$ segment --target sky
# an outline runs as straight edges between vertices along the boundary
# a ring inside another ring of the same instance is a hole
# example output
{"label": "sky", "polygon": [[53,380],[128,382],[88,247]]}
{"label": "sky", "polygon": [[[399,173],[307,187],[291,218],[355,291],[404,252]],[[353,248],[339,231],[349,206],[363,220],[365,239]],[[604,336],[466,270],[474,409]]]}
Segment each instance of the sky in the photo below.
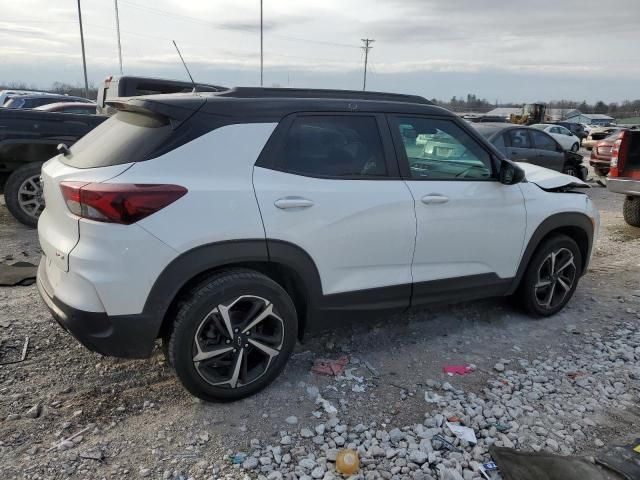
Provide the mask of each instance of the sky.
{"label": "sky", "polygon": [[[472,93],[491,102],[528,102],[566,99],[611,102],[640,98],[640,0],[348,0],[264,0],[264,86],[362,89],[364,56],[361,38],[375,39],[369,54],[367,89],[415,94],[446,100]],[[124,74],[189,79],[170,40],[177,42],[196,81],[231,86],[258,86],[260,82],[260,0],[118,0],[124,70]],[[3,3],[0,21],[0,83],[22,82],[42,89],[57,81],[79,85],[83,83],[77,0],[23,0]],[[81,0],[89,82],[97,86],[106,76],[119,73],[114,0]]]}

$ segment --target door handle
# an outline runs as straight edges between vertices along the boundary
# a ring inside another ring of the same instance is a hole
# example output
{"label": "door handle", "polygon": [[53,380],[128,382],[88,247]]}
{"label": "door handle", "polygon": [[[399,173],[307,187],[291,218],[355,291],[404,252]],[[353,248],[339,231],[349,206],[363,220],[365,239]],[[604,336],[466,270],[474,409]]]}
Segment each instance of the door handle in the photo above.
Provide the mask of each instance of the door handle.
{"label": "door handle", "polygon": [[427,204],[441,204],[445,203],[449,201],[449,197],[446,196],[441,194],[430,194],[423,196],[421,199],[422,203]]}
{"label": "door handle", "polygon": [[307,208],[313,206],[314,202],[308,199],[301,197],[297,197],[294,196],[290,197],[285,197],[275,200],[274,204],[277,208],[282,209]]}

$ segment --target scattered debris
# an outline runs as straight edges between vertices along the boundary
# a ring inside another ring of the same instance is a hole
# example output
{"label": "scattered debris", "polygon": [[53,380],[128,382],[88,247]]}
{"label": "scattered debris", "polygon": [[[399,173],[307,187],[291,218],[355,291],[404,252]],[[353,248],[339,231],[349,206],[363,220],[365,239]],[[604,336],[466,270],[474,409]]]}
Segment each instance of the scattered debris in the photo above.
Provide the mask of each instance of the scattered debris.
{"label": "scattered debris", "polygon": [[476,370],[475,365],[467,364],[463,365],[447,365],[443,366],[443,372],[450,376],[457,375],[466,375]]}
{"label": "scattered debris", "polygon": [[477,439],[474,430],[471,428],[463,426],[449,422],[445,422],[447,426],[455,436],[470,443],[477,444]]}
{"label": "scattered debris", "polygon": [[442,435],[438,433],[434,436],[432,440],[433,448],[437,450],[448,450],[452,452],[460,452],[460,450],[456,448],[454,444],[450,442]]}
{"label": "scattered debris", "polygon": [[331,416],[336,414],[337,410],[330,402],[325,399],[319,394],[317,398],[316,399],[315,403],[321,405],[325,412]]}
{"label": "scattered debris", "polygon": [[99,449],[94,449],[92,450],[88,450],[79,454],[79,457],[85,459],[89,459],[101,462],[104,460],[104,456],[103,452]]}
{"label": "scattered debris", "polygon": [[247,455],[244,453],[236,453],[238,454],[228,456],[228,460],[233,464],[243,464],[247,458]]}
{"label": "scattered debris", "polygon": [[6,365],[18,363],[22,362],[26,359],[30,340],[30,336],[25,336],[25,339],[22,348],[22,352],[20,358],[16,360],[7,361],[3,362],[0,362],[0,366],[2,365]]}
{"label": "scattered debris", "polygon": [[[510,448],[490,446],[489,452],[497,465],[504,480],[554,480],[558,479],[567,480],[608,480],[619,479],[619,475],[613,475],[585,458],[576,456],[563,456],[545,452],[523,452]],[[627,477],[631,479],[639,477]]]}
{"label": "scattered debris", "polygon": [[339,376],[344,372],[346,365],[350,364],[347,356],[342,356],[336,360],[324,359],[316,359],[311,369],[312,372],[317,374],[331,376]]}
{"label": "scattered debris", "polygon": [[352,475],[358,472],[360,466],[360,462],[359,457],[357,452],[351,449],[342,449],[338,451],[336,458],[336,470],[340,473],[347,475]]}
{"label": "scattered debris", "polygon": [[96,427],[93,423],[83,429],[77,432],[73,435],[59,442],[46,451],[45,453],[49,453],[54,450],[59,449],[66,446],[70,443],[72,447],[74,444],[72,440],[86,432]]}
{"label": "scattered debris", "polygon": [[28,262],[16,262],[15,264],[9,265],[0,264],[0,286],[27,286],[32,285],[35,283],[37,268],[38,267]]}
{"label": "scattered debris", "polygon": [[608,448],[602,453],[597,455],[595,459],[596,463],[604,466],[624,476],[629,479],[636,479],[640,478],[640,438],[636,438],[634,442],[628,445],[614,445]]}

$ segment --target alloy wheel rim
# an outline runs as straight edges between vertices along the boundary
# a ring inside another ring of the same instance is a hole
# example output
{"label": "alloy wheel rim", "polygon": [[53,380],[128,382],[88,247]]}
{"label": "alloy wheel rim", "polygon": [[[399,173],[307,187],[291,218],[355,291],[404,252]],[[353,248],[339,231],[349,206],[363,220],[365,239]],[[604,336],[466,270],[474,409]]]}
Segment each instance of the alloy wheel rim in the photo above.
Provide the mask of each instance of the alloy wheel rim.
{"label": "alloy wheel rim", "polygon": [[210,311],[199,324],[193,339],[192,360],[197,373],[208,383],[213,386],[233,389],[248,385],[263,376],[280,353],[284,339],[284,323],[274,310],[274,305],[265,298],[251,295],[243,295],[227,304],[220,304]]}
{"label": "alloy wheel rim", "polygon": [[577,271],[573,254],[568,248],[562,248],[552,252],[544,259],[539,268],[537,274],[537,279],[534,289],[535,299],[539,306],[547,310],[552,310],[562,303],[572,288],[575,281]]}
{"label": "alloy wheel rim", "polygon": [[35,175],[30,177],[29,177],[19,186],[18,193],[18,204],[22,211],[32,218],[38,218],[45,206],[40,179],[40,175]]}

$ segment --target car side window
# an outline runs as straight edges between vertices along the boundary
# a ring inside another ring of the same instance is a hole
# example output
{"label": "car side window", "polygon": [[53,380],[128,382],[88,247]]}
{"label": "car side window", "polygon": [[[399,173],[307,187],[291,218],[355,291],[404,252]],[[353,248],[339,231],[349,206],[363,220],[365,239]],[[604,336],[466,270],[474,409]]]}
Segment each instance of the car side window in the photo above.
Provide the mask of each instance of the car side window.
{"label": "car side window", "polygon": [[536,149],[552,151],[556,151],[556,143],[554,139],[544,132],[535,130],[531,131],[533,137],[533,141]]}
{"label": "car side window", "polygon": [[387,170],[384,153],[377,122],[375,116],[343,115],[330,116],[326,115],[303,115],[295,118],[285,136],[282,146],[276,156],[275,167],[279,170],[309,176],[337,178],[357,178],[382,177],[387,175]]}
{"label": "car side window", "polygon": [[495,147],[501,152],[506,154],[506,147],[504,137],[504,135],[497,135],[493,141],[492,142]]}
{"label": "car side window", "polygon": [[394,135],[402,139],[402,146],[406,154],[411,178],[431,180],[473,180],[488,179],[492,177],[491,156],[475,139],[451,120],[436,119],[421,117],[395,117],[395,130]]}
{"label": "car side window", "polygon": [[508,132],[509,138],[509,142],[512,148],[532,148],[527,130],[521,129],[513,129]]}

